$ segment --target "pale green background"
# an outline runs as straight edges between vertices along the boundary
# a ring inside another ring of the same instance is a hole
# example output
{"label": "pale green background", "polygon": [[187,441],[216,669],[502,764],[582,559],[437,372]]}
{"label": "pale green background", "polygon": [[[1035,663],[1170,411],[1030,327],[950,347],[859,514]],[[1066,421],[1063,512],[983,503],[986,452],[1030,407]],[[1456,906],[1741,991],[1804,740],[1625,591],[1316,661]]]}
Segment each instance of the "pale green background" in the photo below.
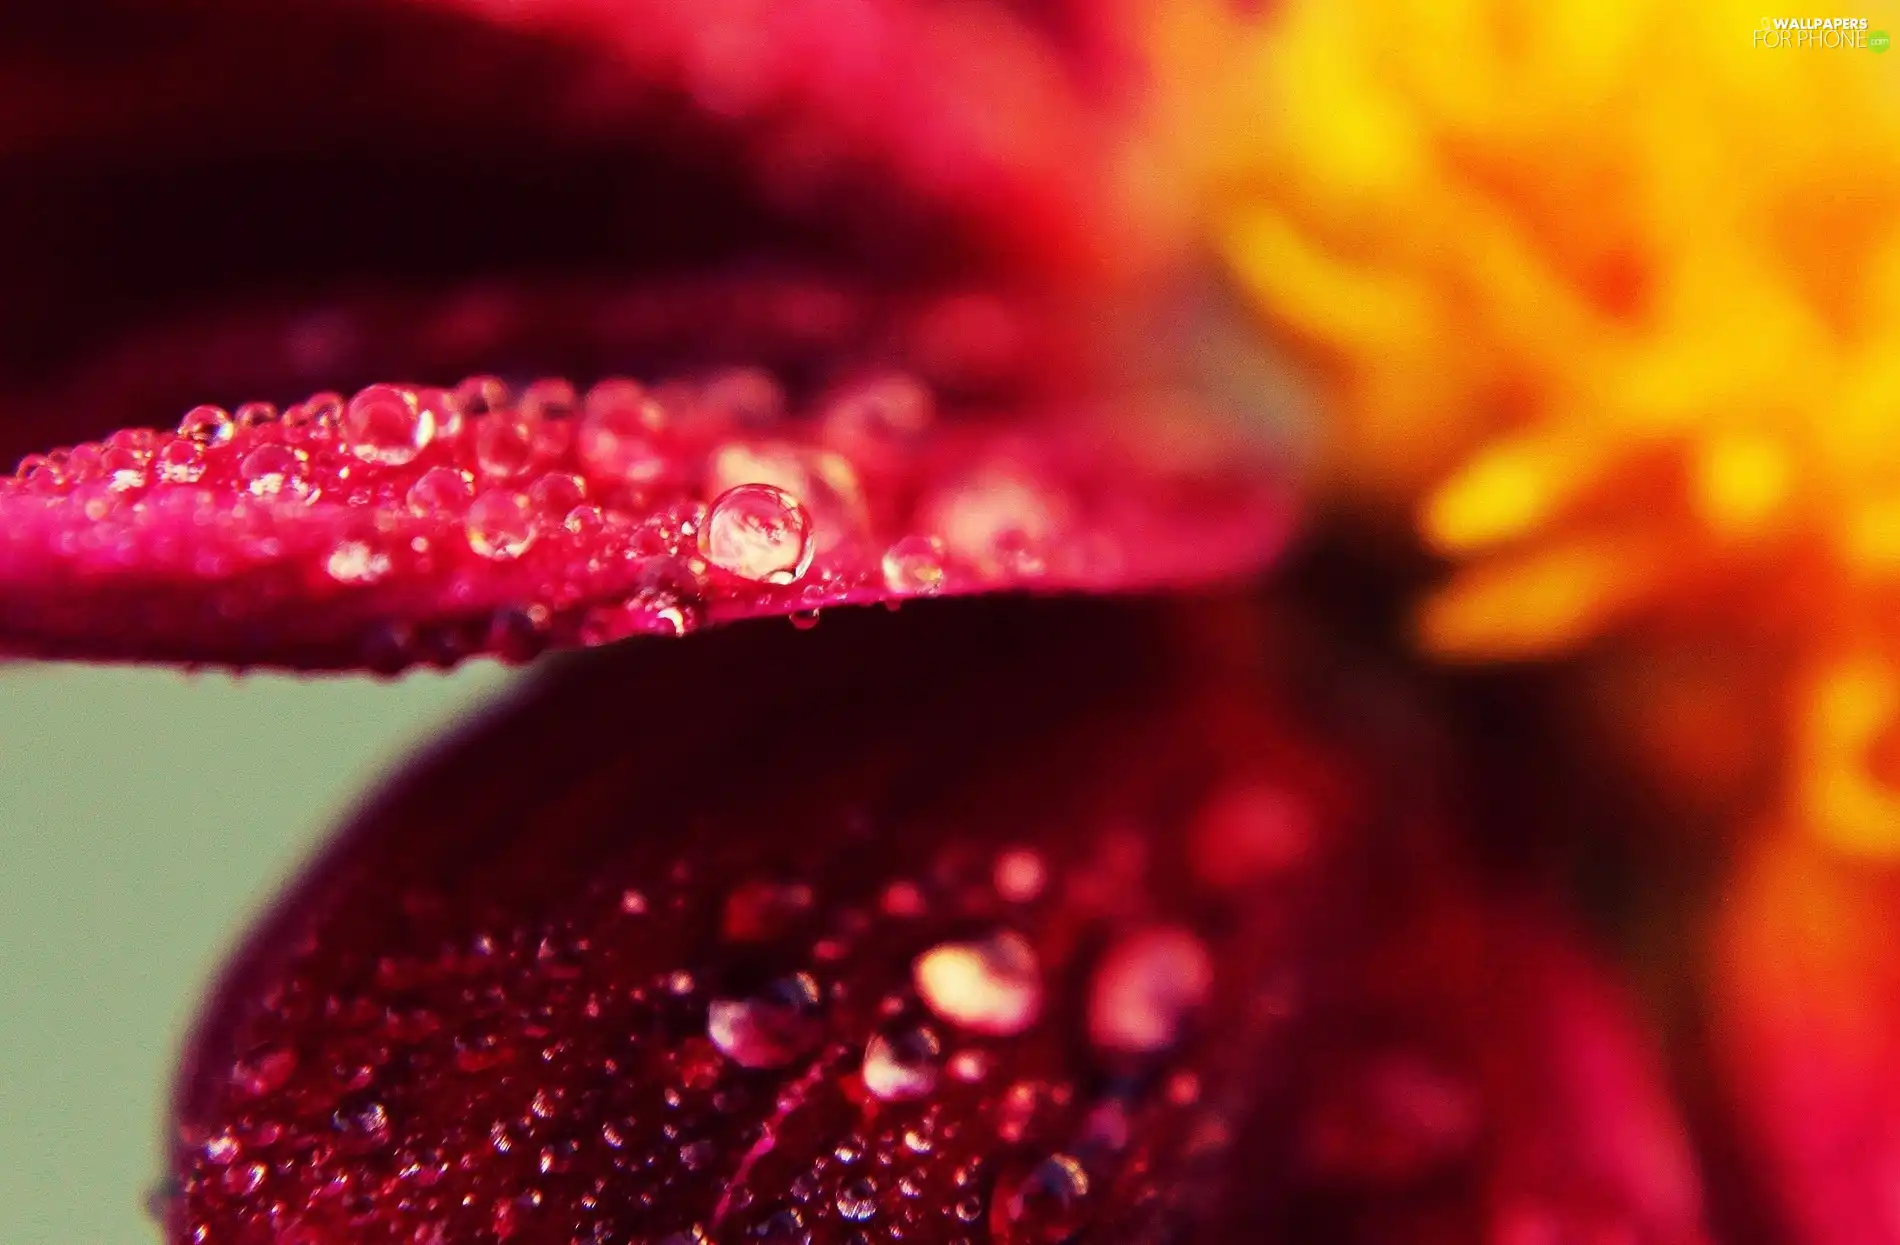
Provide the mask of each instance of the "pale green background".
{"label": "pale green background", "polygon": [[157,1236],[143,1214],[143,1196],[156,1175],[160,1123],[174,1054],[208,978],[257,910],[339,816],[415,744],[496,692],[505,674],[480,662],[455,676],[417,675],[397,683],[183,674],[161,671],[0,664],[0,1047],[0,1245],[149,1245]]}

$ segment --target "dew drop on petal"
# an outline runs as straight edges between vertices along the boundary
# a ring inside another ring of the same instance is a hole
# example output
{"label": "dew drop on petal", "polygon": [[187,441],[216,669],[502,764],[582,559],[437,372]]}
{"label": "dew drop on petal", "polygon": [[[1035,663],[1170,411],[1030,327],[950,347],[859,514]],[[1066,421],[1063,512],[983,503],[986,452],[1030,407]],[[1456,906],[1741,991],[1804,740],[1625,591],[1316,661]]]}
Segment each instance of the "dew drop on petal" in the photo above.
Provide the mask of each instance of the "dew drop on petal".
{"label": "dew drop on petal", "polygon": [[945,942],[926,951],[913,962],[913,982],[922,1000],[938,1017],[968,1030],[1000,1036],[1016,1035],[1031,1026],[1039,1015],[1042,997],[1039,967],[1033,948],[1019,934],[1005,933],[977,942]]}
{"label": "dew drop on petal", "polygon": [[220,445],[228,443],[235,434],[236,425],[231,415],[222,408],[212,405],[199,405],[188,411],[178,424],[178,431],[181,436],[201,445]]}
{"label": "dew drop on petal", "polygon": [[1096,970],[1088,998],[1088,1029],[1091,1040],[1102,1050],[1124,1054],[1152,1054],[1169,1048],[1179,1040],[1187,1017],[1206,1002],[1213,983],[1213,962],[1204,942],[1185,928],[1168,926],[1145,929],[1122,937],[1107,950]]}
{"label": "dew drop on petal", "polygon": [[536,453],[536,429],[532,420],[519,410],[499,410],[476,422],[473,439],[476,467],[484,478],[498,481],[511,479],[527,471],[533,464]]}
{"label": "dew drop on petal", "polygon": [[942,1057],[942,1045],[934,1033],[925,1026],[909,1025],[890,1032],[880,1032],[870,1039],[864,1055],[861,1075],[867,1090],[883,1101],[900,1101],[920,1098],[929,1094],[937,1084]]}
{"label": "dew drop on petal", "polygon": [[697,405],[701,413],[721,425],[747,429],[759,429],[773,424],[783,416],[786,404],[784,392],[770,374],[758,368],[742,367],[721,372],[708,380],[701,392]]}
{"label": "dew drop on petal", "polygon": [[810,518],[798,500],[779,488],[762,484],[744,484],[721,493],[713,502],[698,535],[699,551],[710,563],[738,577],[757,582],[788,584],[794,582],[808,570],[814,551]]}
{"label": "dew drop on petal", "polygon": [[1090,1207],[1090,1179],[1080,1162],[1068,1154],[1056,1153],[1018,1172],[999,1177],[992,1205],[991,1228],[996,1240],[1006,1245],[1053,1245],[1077,1233],[1086,1223]]}
{"label": "dew drop on petal", "polygon": [[233,413],[233,420],[238,430],[255,429],[277,422],[279,412],[272,403],[252,401],[241,404]]}
{"label": "dew drop on petal", "polygon": [[943,543],[934,536],[914,535],[903,538],[888,548],[882,557],[881,568],[885,585],[891,592],[916,596],[934,595],[941,590],[945,576]]}
{"label": "dew drop on petal", "polygon": [[847,452],[885,445],[896,445],[911,441],[925,433],[934,416],[932,394],[919,381],[902,373],[862,380],[836,396],[823,416],[822,434],[827,442]]}
{"label": "dew drop on petal", "polygon": [[433,517],[460,512],[473,497],[473,490],[467,473],[444,465],[430,468],[417,478],[406,493],[406,502],[411,511],[421,517]]}
{"label": "dew drop on petal", "polygon": [[526,498],[515,492],[498,489],[483,494],[470,505],[466,520],[466,533],[469,545],[479,555],[497,561],[511,560],[523,554],[535,539],[530,506]]}
{"label": "dew drop on petal", "polygon": [[167,441],[159,448],[154,457],[155,468],[159,479],[167,483],[192,483],[201,478],[205,470],[203,449],[200,443],[186,436],[181,436]]}
{"label": "dew drop on petal", "polygon": [[309,486],[304,476],[304,464],[295,451],[280,444],[265,444],[251,451],[239,464],[238,474],[248,491],[255,496],[267,498],[283,496],[300,497],[308,494]]}
{"label": "dew drop on petal", "polygon": [[413,391],[395,385],[377,384],[361,390],[350,399],[341,416],[341,431],[349,451],[362,461],[398,467],[411,462],[434,438],[437,432],[435,410],[422,404]]}
{"label": "dew drop on petal", "polygon": [[872,1218],[877,1211],[878,1187],[875,1181],[868,1177],[860,1177],[848,1182],[839,1189],[836,1200],[839,1215],[848,1220],[861,1222]]}
{"label": "dew drop on petal", "polygon": [[586,485],[582,478],[569,472],[554,471],[538,476],[529,487],[527,495],[531,505],[537,514],[559,521],[586,501]]}
{"label": "dew drop on petal", "polygon": [[340,542],[330,554],[325,563],[327,573],[340,583],[351,585],[366,585],[382,579],[391,570],[391,563],[387,554],[360,540]]}
{"label": "dew drop on petal", "polygon": [[638,484],[651,483],[663,473],[666,461],[655,439],[664,422],[664,409],[640,386],[631,380],[610,380],[599,383],[588,393],[576,434],[575,449],[586,472],[597,480]]}
{"label": "dew drop on petal", "polygon": [[1047,882],[1047,870],[1041,856],[1028,848],[1012,848],[999,853],[994,864],[993,879],[998,895],[1007,902],[1020,904],[1032,902],[1042,894]]}
{"label": "dew drop on petal", "polygon": [[819,987],[809,974],[799,973],[774,980],[763,989],[738,998],[716,998],[708,1006],[707,1032],[715,1048],[743,1067],[757,1069],[785,1067],[814,1046],[823,1035]]}

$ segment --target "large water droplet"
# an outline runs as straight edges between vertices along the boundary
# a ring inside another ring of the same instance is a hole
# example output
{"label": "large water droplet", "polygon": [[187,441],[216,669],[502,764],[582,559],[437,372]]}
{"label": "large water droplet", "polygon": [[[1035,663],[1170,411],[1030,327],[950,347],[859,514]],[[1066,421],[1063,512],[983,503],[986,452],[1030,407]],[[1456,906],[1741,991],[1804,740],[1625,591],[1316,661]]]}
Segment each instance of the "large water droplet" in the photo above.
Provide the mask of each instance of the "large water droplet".
{"label": "large water droplet", "polygon": [[193,408],[184,415],[178,426],[179,434],[198,444],[207,445],[221,445],[229,442],[235,434],[236,425],[231,415],[221,407],[210,405],[200,405]]}
{"label": "large water droplet", "polygon": [[869,1039],[863,1059],[862,1078],[868,1091],[883,1101],[900,1101],[921,1098],[929,1094],[937,1085],[942,1057],[942,1043],[929,1028],[919,1025],[908,1025],[889,1032],[880,1032]]}
{"label": "large water droplet", "polygon": [[492,413],[477,422],[474,431],[474,449],[477,468],[486,479],[498,481],[508,480],[526,472],[534,464],[537,440],[535,423],[522,411],[509,409]]}
{"label": "large water droplet", "polygon": [[1088,1000],[1088,1028],[1091,1040],[1103,1050],[1125,1054],[1151,1054],[1167,1049],[1179,1040],[1187,1017],[1206,1002],[1213,980],[1213,963],[1205,944],[1189,930],[1177,927],[1155,927],[1126,935],[1109,948],[1096,970]]}
{"label": "large water droplet", "polygon": [[913,963],[913,981],[922,1000],[941,1018],[969,1030],[1001,1036],[1018,1034],[1033,1024],[1039,1014],[1042,996],[1039,968],[1033,948],[1019,934],[1003,933],[982,941],[941,943],[919,956]]}
{"label": "large water droplet", "polygon": [[580,460],[590,475],[605,482],[649,484],[662,474],[666,463],[655,439],[664,423],[664,409],[633,380],[616,379],[600,382],[588,393],[576,436],[575,447]]}
{"label": "large water droplet", "polygon": [[469,507],[466,522],[466,533],[470,548],[482,556],[497,561],[514,559],[524,553],[534,540],[530,506],[526,498],[510,490],[491,490],[475,500]]}
{"label": "large water droplet", "polygon": [[1023,1170],[999,1177],[992,1205],[991,1228],[997,1240],[1005,1245],[1053,1245],[1075,1234],[1085,1225],[1090,1209],[1090,1179],[1079,1161],[1070,1155],[1056,1153]]}
{"label": "large water droplet", "polygon": [[919,381],[901,373],[864,380],[837,394],[823,417],[822,434],[826,441],[850,453],[890,445],[899,445],[917,438],[928,428],[934,413],[931,393]]}
{"label": "large water droplet", "polygon": [[702,417],[720,426],[744,429],[761,429],[773,424],[784,415],[785,394],[770,374],[758,368],[742,367],[726,370],[708,380],[700,392],[697,404]]}
{"label": "large water droplet", "polygon": [[713,502],[698,536],[699,550],[709,562],[738,577],[758,582],[789,585],[807,571],[814,553],[810,518],[800,503],[784,490],[765,484],[744,484],[721,493]]}
{"label": "large water droplet", "polygon": [[906,595],[929,596],[941,591],[945,576],[945,556],[942,542],[934,536],[913,535],[897,541],[883,555],[881,567],[885,585],[890,591]]}
{"label": "large water droplet", "polygon": [[777,979],[762,990],[742,998],[713,999],[708,1009],[708,1035],[715,1046],[740,1066],[757,1069],[784,1067],[814,1046],[823,1034],[819,990],[811,975],[800,973]]}
{"label": "large water droplet", "polygon": [[387,554],[364,541],[352,540],[338,543],[324,563],[327,573],[340,583],[359,586],[376,582],[388,574],[391,568],[391,562]]}
{"label": "large water droplet", "polygon": [[341,417],[341,432],[350,451],[363,461],[385,465],[401,465],[411,462],[434,438],[437,430],[435,410],[422,404],[413,391],[396,386],[379,384],[360,390],[347,404]]}
{"label": "large water droplet", "polygon": [[877,1211],[879,1190],[875,1181],[868,1177],[861,1177],[845,1183],[837,1192],[836,1203],[839,1214],[845,1219],[860,1222],[872,1218]]}
{"label": "large water droplet", "polygon": [[304,463],[296,452],[283,445],[266,444],[251,451],[240,463],[238,473],[240,479],[253,495],[266,498],[285,497],[301,498],[309,494],[309,484],[304,473]]}
{"label": "large water droplet", "polygon": [[460,512],[473,497],[473,489],[466,473],[458,469],[444,466],[430,468],[415,480],[406,494],[406,502],[412,512],[423,517],[436,517]]}

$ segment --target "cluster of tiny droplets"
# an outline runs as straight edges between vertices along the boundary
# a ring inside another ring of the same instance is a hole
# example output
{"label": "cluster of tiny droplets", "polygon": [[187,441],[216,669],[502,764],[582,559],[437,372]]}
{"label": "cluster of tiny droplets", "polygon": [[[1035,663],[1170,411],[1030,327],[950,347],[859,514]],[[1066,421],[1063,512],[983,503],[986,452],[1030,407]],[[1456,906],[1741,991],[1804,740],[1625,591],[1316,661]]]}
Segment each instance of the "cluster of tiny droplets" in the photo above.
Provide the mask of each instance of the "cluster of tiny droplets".
{"label": "cluster of tiny droplets", "polygon": [[[1261,1018],[1276,1033],[1291,1013],[1252,1003],[1241,1013],[1216,1009],[1216,958],[1207,935],[1186,920],[1141,915],[1143,845],[1108,833],[1106,851],[1072,860],[1002,841],[977,854],[961,843],[918,872],[890,879],[862,904],[832,905],[822,883],[739,872],[736,885],[706,861],[683,856],[642,888],[599,889],[581,922],[484,930],[470,945],[376,960],[376,990],[404,1002],[351,1020],[328,1012],[327,1068],[309,1069],[294,1043],[325,1006],[323,986],[294,979],[272,996],[277,1037],[248,1049],[231,1069],[231,1121],[212,1135],[193,1134],[185,1197],[207,1207],[233,1199],[280,1240],[369,1225],[446,1225],[498,1236],[554,1230],[562,1241],[777,1242],[916,1240],[955,1245],[1053,1245],[1082,1236],[1108,1209],[1165,1224],[1181,1213],[1160,1173],[1222,1160],[1239,1127],[1233,1100],[1205,1092],[1210,1044],[1258,1053]],[[489,1188],[403,1126],[414,1105],[394,1083],[415,1074],[422,1047],[465,1103],[461,1113],[510,1175]],[[627,989],[588,974],[705,922],[719,947],[682,966],[656,963]],[[1298,883],[1307,862],[1287,855],[1268,868],[1239,856],[1202,883],[1231,897]],[[287,1143],[281,1122],[284,1098],[330,1122],[323,1138]],[[466,998],[484,1001],[444,1039],[434,1007]],[[879,976],[890,946],[912,947],[902,980]],[[1085,1007],[1067,1016],[1051,1002],[1077,980]],[[317,1201],[305,1201],[304,1164],[329,1173]],[[1208,834],[1237,831],[1230,806],[1204,817]],[[732,979],[716,965],[749,962],[776,966]],[[1281,823],[1237,832],[1285,836]],[[1260,814],[1284,822],[1284,802]]]}
{"label": "cluster of tiny droplets", "polygon": [[60,555],[201,581],[238,581],[217,607],[227,619],[261,606],[241,582],[247,567],[296,576],[295,592],[318,600],[435,585],[441,612],[459,621],[458,635],[425,637],[409,624],[383,624],[364,636],[367,664],[453,659],[477,651],[526,656],[550,643],[599,642],[638,632],[684,632],[716,614],[781,613],[807,624],[826,604],[919,597],[1087,573],[1115,562],[1110,535],[1068,530],[1052,565],[1059,526],[1079,527],[1069,480],[1013,451],[950,440],[961,461],[918,460],[938,421],[931,391],[906,373],[872,374],[835,390],[794,418],[780,384],[756,368],[651,386],[615,377],[581,392],[563,380],[540,380],[517,390],[492,377],[475,376],[450,389],[378,383],[349,396],[325,392],[280,410],[265,403],[191,409],[172,433],[140,429],[22,461],[4,492],[82,514],[90,526],[77,537],[62,533]]}

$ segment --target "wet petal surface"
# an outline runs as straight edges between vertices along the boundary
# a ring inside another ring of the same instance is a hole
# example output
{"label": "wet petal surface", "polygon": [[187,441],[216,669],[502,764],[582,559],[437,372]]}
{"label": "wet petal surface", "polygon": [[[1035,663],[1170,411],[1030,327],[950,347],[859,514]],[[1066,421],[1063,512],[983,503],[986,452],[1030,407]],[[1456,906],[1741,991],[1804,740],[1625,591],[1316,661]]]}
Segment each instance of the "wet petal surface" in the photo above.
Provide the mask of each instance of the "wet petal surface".
{"label": "wet petal surface", "polygon": [[[1251,657],[1135,604],[989,601],[847,615],[812,632],[752,627],[587,655],[412,775],[370,810],[254,940],[212,1008],[184,1082],[169,1235],[177,1241],[863,1241],[1118,1241],[1164,1239],[1227,1203],[1234,1141],[1277,1082],[1337,826],[1338,784],[1319,754],[1273,718]],[[1270,860],[1218,850],[1247,820],[1232,813],[1242,793],[1271,793],[1308,848]]]}
{"label": "wet petal surface", "polygon": [[1196,427],[1171,406],[1165,445],[1149,412],[1117,413],[1088,398],[1038,398],[1027,408],[948,398],[918,373],[879,367],[792,391],[763,369],[725,367],[657,380],[606,379],[582,390],[555,378],[513,387],[486,376],[453,386],[379,385],[291,404],[193,408],[174,431],[137,430],[25,460],[0,492],[0,646],[31,655],[394,670],[486,653],[519,659],[553,646],[601,643],[637,633],[680,634],[706,624],[759,615],[811,616],[825,607],[1003,590],[1106,591],[1191,585],[1250,573],[1283,541],[1288,504],[1269,464],[1232,453],[1217,419]]}

